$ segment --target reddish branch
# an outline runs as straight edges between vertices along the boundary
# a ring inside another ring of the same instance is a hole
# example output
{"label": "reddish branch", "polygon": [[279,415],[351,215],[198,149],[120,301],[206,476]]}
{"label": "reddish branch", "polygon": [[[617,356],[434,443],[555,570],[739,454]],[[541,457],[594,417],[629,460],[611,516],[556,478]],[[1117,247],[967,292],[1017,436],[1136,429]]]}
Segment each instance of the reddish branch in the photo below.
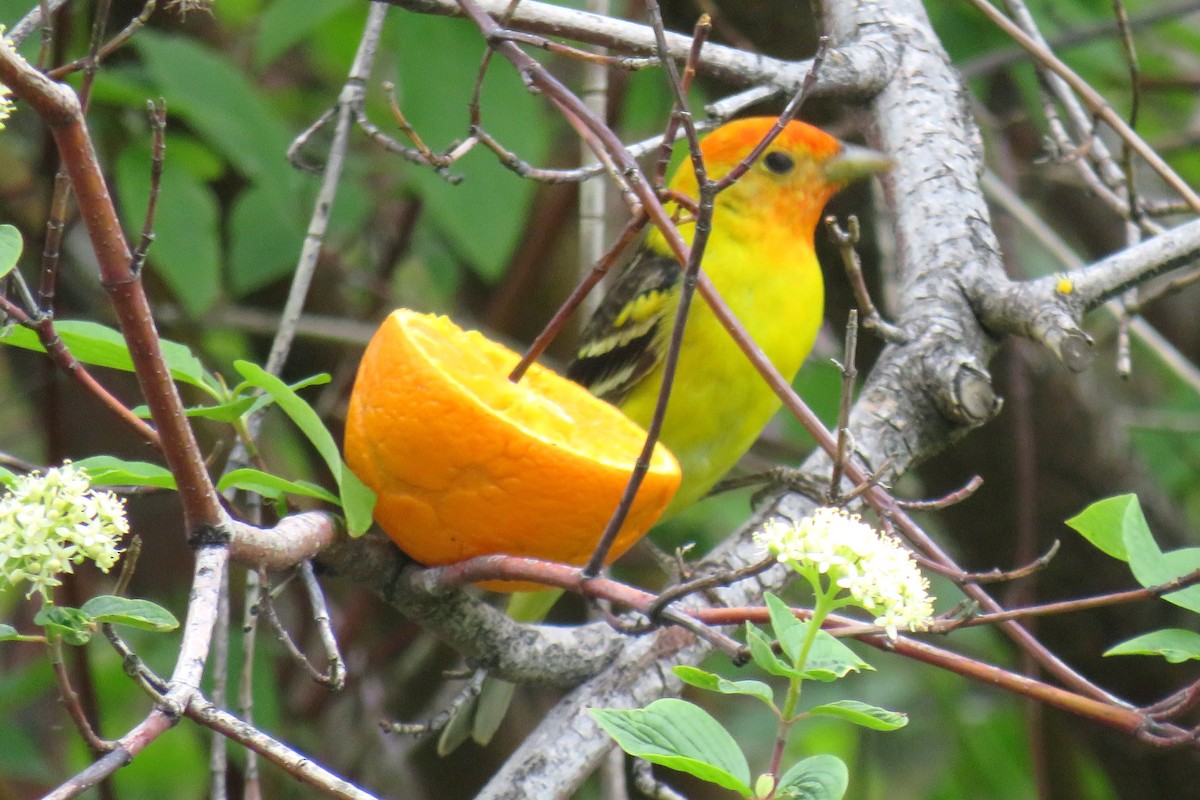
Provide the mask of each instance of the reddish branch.
{"label": "reddish branch", "polygon": [[[829,618],[827,628],[834,635],[849,636],[884,651],[892,651],[985,684],[1033,699],[1123,731],[1155,740],[1175,740],[1186,732],[1181,728],[1159,722],[1141,710],[1063,689],[905,636],[892,641],[876,626],[836,615]],[[434,593],[481,580],[507,579],[540,582],[590,597],[608,600],[649,616],[659,605],[660,597],[605,578],[588,579],[580,568],[523,558],[503,556],[487,556],[420,572],[411,579],[416,585]],[[686,609],[683,613],[704,624],[715,626],[770,622],[765,607]],[[1115,602],[1143,599],[1178,589],[1200,574],[1157,587],[1114,595]],[[1053,611],[1064,612],[1106,604],[1099,598],[1072,604],[1057,604]],[[984,619],[994,622],[1024,615],[1048,613],[1049,609],[1016,610]],[[794,609],[797,618],[806,619],[811,612]]]}
{"label": "reddish branch", "polygon": [[34,109],[49,127],[69,177],[100,268],[101,281],[109,295],[129,347],[138,381],[163,444],[163,453],[177,481],[189,531],[201,526],[218,526],[226,519],[164,359],[149,304],[138,276],[131,271],[132,253],[123,233],[84,120],[78,98],[69,87],[54,82],[25,62],[12,48],[0,45],[0,81],[11,88],[15,95]]}

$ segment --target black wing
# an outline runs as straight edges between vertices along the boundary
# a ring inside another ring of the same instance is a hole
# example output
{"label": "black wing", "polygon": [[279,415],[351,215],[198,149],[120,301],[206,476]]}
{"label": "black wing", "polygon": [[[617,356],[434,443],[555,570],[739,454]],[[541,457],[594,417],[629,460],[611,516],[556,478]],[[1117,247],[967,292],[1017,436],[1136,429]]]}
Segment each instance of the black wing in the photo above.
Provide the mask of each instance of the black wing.
{"label": "black wing", "polygon": [[618,405],[639,381],[659,363],[663,356],[674,316],[682,273],[677,263],[671,257],[643,250],[618,278],[585,328],[575,359],[568,368],[567,376],[607,401]]}

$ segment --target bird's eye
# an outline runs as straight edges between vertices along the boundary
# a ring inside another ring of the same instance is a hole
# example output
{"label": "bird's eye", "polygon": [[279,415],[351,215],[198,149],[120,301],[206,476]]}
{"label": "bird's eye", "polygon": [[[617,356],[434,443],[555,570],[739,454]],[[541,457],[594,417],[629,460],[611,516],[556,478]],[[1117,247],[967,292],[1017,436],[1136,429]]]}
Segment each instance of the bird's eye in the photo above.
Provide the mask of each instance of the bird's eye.
{"label": "bird's eye", "polygon": [[780,151],[772,151],[765,156],[763,162],[768,169],[774,173],[782,175],[788,173],[794,166],[794,161],[792,157]]}

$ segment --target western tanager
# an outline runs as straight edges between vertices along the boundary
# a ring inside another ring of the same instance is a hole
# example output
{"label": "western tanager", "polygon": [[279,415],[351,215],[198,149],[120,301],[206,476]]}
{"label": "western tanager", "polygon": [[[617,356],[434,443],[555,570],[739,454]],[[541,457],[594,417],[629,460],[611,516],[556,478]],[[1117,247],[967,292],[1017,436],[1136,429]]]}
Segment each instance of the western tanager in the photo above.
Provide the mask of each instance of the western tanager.
{"label": "western tanager", "polygon": [[[823,278],[814,250],[814,232],[826,201],[849,181],[888,168],[890,161],[874,151],[848,145],[805,123],[792,120],[748,171],[715,199],[711,232],[701,265],[727,304],[783,376],[793,378],[813,345],[823,314]],[[690,308],[661,439],[678,459],[683,471],[683,483],[666,513],[670,515],[702,498],[751,446],[781,403],[702,299],[696,299]],[[645,428],[649,425],[661,386],[662,364],[681,292],[682,273],[660,231],[653,229],[633,261],[614,284],[583,333],[583,342],[566,374],[613,404]],[[748,118],[724,124],[702,140],[701,149],[709,179],[719,180],[750,154],[776,122],[776,118]],[[673,192],[697,199],[696,173],[684,163],[669,184]],[[668,209],[680,217],[679,231],[690,244],[695,227],[692,215],[668,203]]]}
{"label": "western tanager", "polygon": [[[702,267],[730,308],[783,376],[793,378],[811,349],[823,317],[824,282],[814,249],[814,232],[828,198],[852,180],[886,170],[892,162],[877,152],[846,144],[803,122],[791,121],[742,177],[717,196]],[[702,498],[752,445],[781,403],[704,302],[697,297],[689,310],[675,378],[660,437],[682,466],[683,481],[665,514],[669,516]],[[602,301],[587,327],[567,375],[614,404],[642,427],[649,426],[661,386],[663,362],[681,292],[683,271],[656,228]],[[745,118],[723,125],[701,140],[701,150],[709,179],[719,180],[745,159],[776,123],[776,118]],[[486,742],[502,717],[512,685],[488,679],[474,721],[474,738]],[[559,592],[513,594],[508,613],[520,621],[539,621]],[[696,174],[685,162],[668,185],[672,192],[698,199]],[[695,224],[692,213],[668,203],[685,241],[692,242]],[[443,749],[452,748],[465,731],[443,737]]]}

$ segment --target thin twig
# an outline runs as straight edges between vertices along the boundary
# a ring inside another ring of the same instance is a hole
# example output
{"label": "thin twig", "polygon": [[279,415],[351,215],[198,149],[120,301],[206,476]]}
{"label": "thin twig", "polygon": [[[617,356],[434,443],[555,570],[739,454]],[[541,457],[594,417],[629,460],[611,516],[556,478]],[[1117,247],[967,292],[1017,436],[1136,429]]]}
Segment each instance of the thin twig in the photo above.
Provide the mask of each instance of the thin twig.
{"label": "thin twig", "polygon": [[1024,565],[1011,570],[1003,571],[997,568],[985,572],[963,573],[951,577],[959,582],[988,583],[1009,582],[1030,576],[1044,569],[1057,554],[1061,543],[1056,539],[1046,552],[1032,559]]}
{"label": "thin twig", "polygon": [[424,723],[410,723],[395,721],[382,721],[378,724],[383,732],[415,737],[423,737],[441,732],[460,712],[480,695],[487,672],[481,669],[473,672],[469,681],[455,696],[448,705]]}
{"label": "thin twig", "polygon": [[311,560],[305,560],[299,567],[304,587],[313,611],[313,619],[317,626],[318,634],[329,665],[328,673],[330,678],[329,687],[334,691],[339,691],[345,686],[346,668],[332,626],[332,621],[324,593],[316,577]]}
{"label": "thin twig", "polygon": [[128,42],[136,32],[146,25],[156,6],[158,0],[147,0],[141,12],[128,23],[125,28],[101,46],[87,56],[52,69],[47,74],[56,80],[60,80],[79,70],[87,68],[88,64],[106,58]]}
{"label": "thin twig", "polygon": [[840,226],[835,216],[829,214],[824,220],[831,238],[839,248],[846,274],[855,297],[855,301],[863,315],[862,326],[875,332],[887,343],[903,344],[908,341],[908,337],[902,330],[883,319],[873,302],[867,289],[859,255],[856,248],[860,238],[860,228],[857,216],[852,215],[848,217],[845,230]]}
{"label": "thin twig", "polygon": [[837,425],[837,446],[832,465],[828,494],[831,504],[838,505],[841,497],[841,485],[846,463],[850,455],[851,443],[851,433],[849,429],[849,418],[857,382],[856,353],[857,349],[858,311],[852,308],[848,315],[845,334],[843,362],[839,365],[842,377]]}
{"label": "thin twig", "polygon": [[901,508],[912,511],[940,510],[961,502],[973,495],[983,484],[983,479],[976,474],[963,486],[938,498],[923,500],[907,500],[897,499],[896,503]]}
{"label": "thin twig", "polygon": [[579,283],[527,349],[522,358],[507,377],[511,382],[519,382],[532,363],[537,360],[552,342],[587,295],[601,280],[625,251],[627,247],[635,241],[648,221],[644,214],[637,214],[628,221],[615,242],[599,261],[594,264],[590,272]]}
{"label": "thin twig", "polygon": [[1193,211],[1200,213],[1200,196],[1114,111],[1105,98],[1065,64],[1021,28],[1002,14],[987,0],[968,0],[985,16],[1030,53],[1041,65],[1062,79],[1078,94],[1092,113],[1101,119],[1146,162],[1149,167],[1188,204]]}
{"label": "thin twig", "polygon": [[[497,34],[499,38],[535,47],[559,55],[563,55],[581,61],[587,64],[607,68],[615,68],[632,72],[656,66],[661,62],[655,57],[635,57],[615,55],[573,47],[541,36],[510,29],[506,29]],[[600,51],[604,49],[603,45],[592,45]],[[590,8],[589,13],[598,13]]]}
{"label": "thin twig", "polygon": [[993,624],[1005,621],[1078,612],[1153,599],[1200,583],[1200,569],[1167,582],[1153,586],[1085,598],[1049,603],[982,614],[974,614],[935,624],[930,632],[946,633],[961,627]]}
{"label": "thin twig", "polygon": [[725,587],[745,579],[762,573],[778,562],[773,556],[768,556],[762,560],[734,570],[722,571],[670,587],[660,593],[658,597],[645,611],[645,615],[652,623],[656,622],[662,610],[671,604],[692,594],[716,588]]}
{"label": "thin twig", "polygon": [[[605,250],[607,219],[607,182],[600,180],[584,181],[579,187],[578,220],[579,241],[578,246],[578,269],[581,275],[604,256]],[[583,66],[581,100],[599,119],[608,120],[609,72],[604,62],[587,61]],[[581,140],[579,144],[581,167],[599,165],[599,159]],[[587,11],[607,17],[610,12],[610,0],[588,0]],[[599,304],[598,300],[587,299],[585,312],[592,312]],[[604,47],[593,46],[593,54],[602,58],[605,54]],[[495,52],[489,49],[486,54],[490,55]]]}
{"label": "thin twig", "polygon": [[1125,306],[1131,315],[1139,315],[1149,304],[1200,283],[1200,269],[1189,274],[1178,277],[1160,286],[1152,288],[1148,291],[1139,292],[1139,296],[1131,303]]}
{"label": "thin twig", "polygon": [[[690,250],[685,266],[671,332],[661,365],[661,383],[654,410],[646,431],[646,439],[620,499],[583,571],[585,577],[596,577],[605,563],[613,543],[621,529],[652,460],[661,432],[677,369],[686,324],[704,251],[711,233],[712,216],[717,189],[709,183],[698,140],[690,115],[678,112],[688,140],[699,191],[698,208]],[[679,108],[686,108],[686,98],[676,66],[667,53],[661,17],[655,0],[648,3],[660,47],[660,53]]]}
{"label": "thin twig", "polygon": [[[24,310],[5,297],[0,296],[0,314],[6,319],[33,330],[37,335],[40,343],[54,364],[143,439],[156,448],[162,448],[157,432],[144,420],[138,416],[98,381],[84,365],[76,359],[59,336],[51,316],[42,314],[36,321]],[[33,302],[21,273],[15,271],[9,274],[26,302]]]}
{"label": "thin twig", "polygon": [[[331,689],[339,689],[344,681],[344,672],[339,658],[330,657],[330,670],[327,674],[318,670],[296,644],[281,622],[275,609],[271,591],[260,592],[257,608],[255,610],[256,615],[265,618],[275,633],[277,638],[295,663],[299,664],[314,682]],[[258,583],[262,586],[269,586],[269,580],[265,569],[258,569]],[[328,623],[327,613],[325,619]]]}
{"label": "thin twig", "polygon": [[[212,651],[212,701],[218,708],[228,708],[230,622],[229,583],[227,574],[218,599],[218,611]],[[228,796],[227,788],[228,778],[228,739],[215,731],[211,736],[209,758],[209,800],[226,800]]]}
{"label": "thin twig", "polygon": [[[661,138],[653,172],[651,177],[656,187],[664,184],[666,172],[683,115],[690,113],[687,98],[695,72],[695,63],[699,58],[704,44],[711,33],[711,19],[706,15],[701,15],[693,30],[693,42],[682,74],[678,76],[678,89],[666,128]],[[657,15],[656,38],[661,29],[661,15],[656,4],[649,9],[653,15]],[[659,47],[659,57],[663,58],[664,44],[660,40]],[[674,86],[674,74],[668,73]],[[691,129],[694,135],[696,129],[694,123]]]}
{"label": "thin twig", "polygon": [[94,730],[83,709],[79,695],[73,688],[63,659],[62,642],[61,637],[53,637],[49,640],[50,660],[52,671],[59,689],[59,701],[70,717],[76,729],[93,755],[108,753],[114,749],[115,743],[101,738]]}
{"label": "thin twig", "polygon": [[[320,188],[314,204],[305,239],[281,317],[278,333],[273,343],[265,365],[265,370],[274,375],[279,374],[290,350],[326,232],[345,158],[349,131],[356,107],[361,107],[365,81],[369,77],[388,8],[388,3],[372,2],[356,55],[338,102],[337,120]],[[259,417],[255,417],[250,424],[251,431],[257,433]]]}
{"label": "thin twig", "polygon": [[166,116],[165,101],[158,102],[148,101],[147,106],[150,119],[153,139],[150,169],[150,184],[146,211],[139,242],[134,252],[130,271],[135,275],[139,275],[154,237],[153,230],[158,201],[160,196],[162,174],[164,169]]}
{"label": "thin twig", "polygon": [[[243,619],[241,631],[241,660],[238,683],[237,709],[247,725],[255,725],[254,708],[255,665],[259,627],[259,616],[257,612],[269,585],[262,582],[260,570],[250,569],[245,572]],[[251,787],[261,787],[258,759],[252,751],[247,758],[244,781]],[[256,505],[250,511],[255,514],[260,513],[260,507]]]}

